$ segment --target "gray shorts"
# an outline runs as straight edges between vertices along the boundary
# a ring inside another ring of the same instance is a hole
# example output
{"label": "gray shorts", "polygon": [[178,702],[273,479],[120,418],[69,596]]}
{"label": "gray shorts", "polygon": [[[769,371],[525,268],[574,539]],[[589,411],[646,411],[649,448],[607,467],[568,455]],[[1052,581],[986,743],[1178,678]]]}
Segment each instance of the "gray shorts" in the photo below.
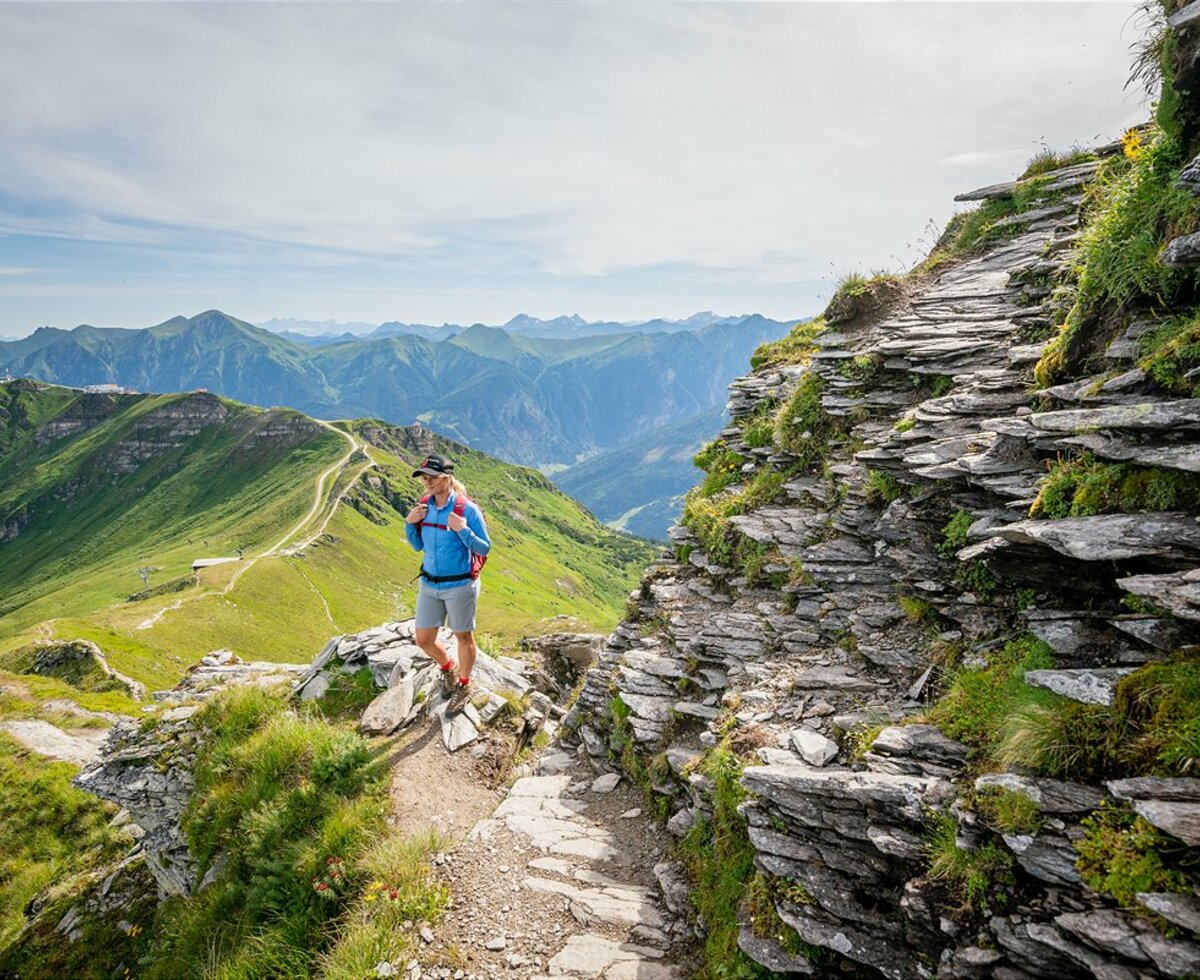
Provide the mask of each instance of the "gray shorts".
{"label": "gray shorts", "polygon": [[421,578],[418,591],[414,626],[419,629],[439,628],[448,622],[450,629],[458,634],[475,630],[476,609],[481,583],[479,579],[453,584],[440,588]]}

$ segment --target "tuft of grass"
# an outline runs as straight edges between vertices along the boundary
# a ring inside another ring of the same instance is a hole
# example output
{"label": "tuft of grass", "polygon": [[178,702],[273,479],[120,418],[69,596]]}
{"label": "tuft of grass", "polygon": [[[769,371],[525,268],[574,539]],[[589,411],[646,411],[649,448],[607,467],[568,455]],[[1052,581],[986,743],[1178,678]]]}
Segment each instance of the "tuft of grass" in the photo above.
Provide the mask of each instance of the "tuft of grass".
{"label": "tuft of grass", "polygon": [[376,685],[370,668],[364,667],[354,672],[339,672],[335,674],[329,688],[316,703],[318,709],[326,719],[331,721],[358,720],[366,708],[381,692]]}
{"label": "tuft of grass", "polygon": [[1009,642],[992,656],[989,665],[981,668],[959,668],[952,673],[946,692],[930,710],[929,719],[947,735],[972,746],[976,759],[994,765],[995,754],[1005,738],[1009,718],[1019,707],[1028,703],[1042,704],[1055,699],[1049,692],[1026,685],[1023,677],[1028,670],[1053,668],[1052,652],[1046,644],[1030,635]]}
{"label": "tuft of grass", "polygon": [[1200,364],[1200,313],[1193,312],[1171,318],[1139,339],[1139,367],[1169,392],[1195,398],[1200,393],[1200,382],[1187,375]]}
{"label": "tuft of grass", "polygon": [[996,841],[990,840],[976,848],[968,850],[960,847],[957,838],[957,821],[950,814],[936,814],[933,819],[928,845],[929,877],[943,883],[948,889],[957,905],[952,911],[960,915],[992,912],[1004,905],[1007,897],[1005,889],[1016,881],[1013,873],[1014,859],[1009,851]]}
{"label": "tuft of grass", "polygon": [[992,786],[975,793],[973,802],[975,808],[989,825],[1004,833],[1034,834],[1042,827],[1043,819],[1036,803],[1025,793],[998,786]]}
{"label": "tuft of grass", "polygon": [[1042,175],[1055,170],[1096,159],[1096,155],[1089,151],[1077,147],[1061,152],[1055,151],[1047,147],[1041,150],[1031,158],[1018,180],[1022,180]]}
{"label": "tuft of grass", "polygon": [[820,950],[803,941],[797,932],[780,918],[776,906],[777,901],[786,901],[792,904],[811,904],[813,900],[799,883],[773,877],[756,870],[745,891],[744,908],[756,937],[774,940],[790,956],[803,956],[810,960],[820,960]]}
{"label": "tuft of grass", "polygon": [[797,323],[786,336],[778,340],[760,345],[751,356],[750,363],[752,369],[784,364],[806,363],[816,349],[814,339],[827,327],[824,318],[820,317],[814,319]]}
{"label": "tuft of grass", "polygon": [[870,470],[864,486],[864,490],[867,499],[870,503],[883,506],[892,502],[902,496],[904,488],[902,484],[891,474],[878,470]]}
{"label": "tuft of grass", "polygon": [[[1200,276],[1195,270],[1169,269],[1157,260],[1162,246],[1173,237],[1193,231],[1200,222],[1200,201],[1174,184],[1188,158],[1187,149],[1174,134],[1156,130],[1148,136],[1148,143],[1127,146],[1125,154],[1104,163],[1091,192],[1093,201],[1079,248],[1077,297],[1074,304],[1035,368],[1035,379],[1041,387],[1051,385],[1085,362],[1102,338],[1097,336],[1111,311],[1131,308],[1134,304],[1170,308],[1195,302]],[[1172,380],[1184,372],[1169,365],[1172,354],[1190,347],[1190,339],[1174,351],[1163,336],[1161,357],[1146,353],[1153,376]]]}
{"label": "tuft of grass", "polygon": [[915,596],[899,595],[896,599],[897,604],[910,623],[916,624],[933,620],[937,614],[935,608],[928,602]]}
{"label": "tuft of grass", "polygon": [[743,954],[737,944],[739,928],[738,911],[747,895],[755,872],[754,860],[755,850],[749,839],[745,822],[737,810],[746,795],[740,783],[742,764],[731,749],[724,745],[711,750],[699,766],[699,771],[712,781],[713,815],[711,821],[699,821],[681,842],[680,849],[695,885],[691,898],[707,927],[704,951],[704,963],[699,974],[700,980],[724,980],[733,976],[745,980],[768,980],[771,974]]}
{"label": "tuft of grass", "polygon": [[930,711],[929,718],[947,734],[972,746],[974,760],[981,768],[1022,767],[1048,776],[1092,780],[1135,775],[1179,776],[1200,772],[1200,661],[1194,650],[1180,652],[1166,662],[1148,664],[1120,680],[1111,706],[1082,704],[1024,684],[1025,672],[1054,666],[1049,648],[1029,636],[1006,645],[986,668],[960,668],[952,676],[948,690]]}
{"label": "tuft of grass", "polygon": [[1200,476],[1191,473],[1125,464],[1100,463],[1088,452],[1074,458],[1059,457],[1051,466],[1028,513],[1030,517],[1062,518],[1114,513],[1193,511],[1200,509]]}

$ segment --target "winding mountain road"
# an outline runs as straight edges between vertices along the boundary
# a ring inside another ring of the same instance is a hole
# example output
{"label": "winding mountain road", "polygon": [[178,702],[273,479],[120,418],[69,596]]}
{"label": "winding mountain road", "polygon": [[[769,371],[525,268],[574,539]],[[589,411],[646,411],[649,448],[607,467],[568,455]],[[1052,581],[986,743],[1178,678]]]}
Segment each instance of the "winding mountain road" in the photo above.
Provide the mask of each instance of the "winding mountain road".
{"label": "winding mountain road", "polygon": [[[227,583],[218,593],[204,592],[180,600],[159,610],[136,627],[140,630],[153,628],[169,613],[182,607],[185,603],[215,595],[227,595],[242,577],[259,559],[293,554],[306,548],[322,534],[348,491],[375,462],[365,444],[354,435],[324,420],[313,420],[348,441],[349,448],[343,456],[320,473],[316,478],[313,503],[306,514],[295,524],[272,546],[240,562]],[[346,470],[355,454],[361,450],[366,459],[335,497],[326,500],[329,487],[335,485],[339,476]],[[305,539],[288,547],[288,543],[303,531],[327,507],[328,511],[314,531]]]}

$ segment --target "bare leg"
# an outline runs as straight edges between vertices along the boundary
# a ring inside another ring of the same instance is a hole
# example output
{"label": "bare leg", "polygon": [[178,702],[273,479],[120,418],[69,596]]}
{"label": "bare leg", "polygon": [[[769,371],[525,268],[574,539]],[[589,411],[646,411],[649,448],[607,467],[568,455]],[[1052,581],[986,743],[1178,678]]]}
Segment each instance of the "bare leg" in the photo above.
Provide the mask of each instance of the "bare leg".
{"label": "bare leg", "polygon": [[[449,662],[449,655],[445,648],[438,639],[438,628],[419,628],[415,630],[415,642],[422,650],[442,668]],[[474,652],[472,647],[472,663],[474,658]]]}
{"label": "bare leg", "polygon": [[466,632],[455,632],[457,642],[458,660],[458,672],[460,677],[470,677],[476,657],[476,645],[472,631]]}

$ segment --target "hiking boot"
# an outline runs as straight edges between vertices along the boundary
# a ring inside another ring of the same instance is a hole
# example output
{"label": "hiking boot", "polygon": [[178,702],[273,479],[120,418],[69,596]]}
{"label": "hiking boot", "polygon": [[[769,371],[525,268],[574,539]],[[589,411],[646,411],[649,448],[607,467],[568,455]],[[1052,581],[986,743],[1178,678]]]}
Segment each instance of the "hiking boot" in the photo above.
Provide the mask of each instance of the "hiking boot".
{"label": "hiking boot", "polygon": [[449,714],[454,714],[462,711],[470,700],[471,694],[470,684],[458,682],[450,697],[445,711]]}
{"label": "hiking boot", "polygon": [[441,675],[441,683],[444,690],[448,695],[452,695],[457,687],[458,672],[456,663],[452,663],[449,669],[439,671]]}

